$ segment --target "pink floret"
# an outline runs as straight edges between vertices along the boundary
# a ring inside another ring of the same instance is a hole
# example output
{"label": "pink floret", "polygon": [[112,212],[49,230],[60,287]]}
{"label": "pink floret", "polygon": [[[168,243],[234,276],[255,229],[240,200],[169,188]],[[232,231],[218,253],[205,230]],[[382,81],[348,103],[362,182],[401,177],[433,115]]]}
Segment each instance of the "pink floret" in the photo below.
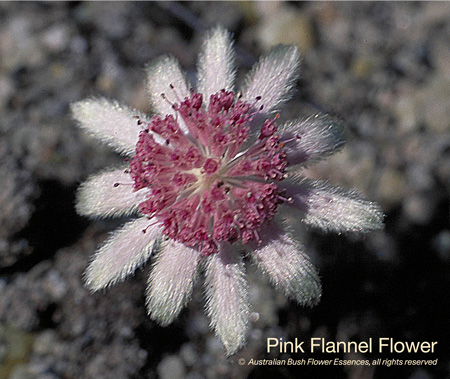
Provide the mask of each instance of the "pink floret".
{"label": "pink floret", "polygon": [[[240,100],[233,92],[223,90],[210,96],[208,107],[204,104],[202,95],[192,91],[180,104],[173,104],[176,116],[169,115],[164,118],[155,116],[140,134],[135,156],[130,164],[130,173],[134,181],[135,190],[147,187],[151,190],[151,195],[139,205],[140,212],[159,222],[165,235],[188,246],[197,247],[206,255],[216,253],[221,242],[233,243],[239,240],[245,244],[255,240],[259,244],[259,231],[263,224],[273,219],[279,203],[283,202],[282,194],[275,183],[284,179],[287,162],[286,155],[276,133],[276,118],[263,121],[259,136],[250,147],[243,149],[243,143],[250,138],[249,125],[255,113],[255,105]],[[156,136],[162,137],[165,143],[158,143]],[[183,133],[180,122],[186,126],[187,132]]]}

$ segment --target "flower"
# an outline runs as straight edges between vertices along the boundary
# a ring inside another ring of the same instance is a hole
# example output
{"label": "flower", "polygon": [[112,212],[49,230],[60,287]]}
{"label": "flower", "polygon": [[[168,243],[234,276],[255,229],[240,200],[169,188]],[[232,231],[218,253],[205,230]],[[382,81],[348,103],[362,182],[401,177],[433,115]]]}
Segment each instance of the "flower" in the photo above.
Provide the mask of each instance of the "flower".
{"label": "flower", "polygon": [[155,254],[155,259],[148,283],[146,304],[150,317],[163,325],[168,325],[175,319],[189,300],[199,271],[204,270],[205,279],[206,311],[211,320],[211,326],[222,341],[229,356],[245,344],[250,309],[243,260],[244,251],[285,295],[301,304],[315,304],[321,296],[320,281],[299,240],[282,228],[293,218],[320,229],[337,232],[365,232],[382,228],[382,214],[376,204],[362,199],[358,195],[319,181],[312,181],[299,174],[299,168],[325,157],[339,149],[344,143],[341,125],[330,116],[321,114],[281,124],[276,110],[288,97],[297,75],[300,57],[296,47],[279,45],[263,57],[247,76],[239,93],[234,90],[234,57],[230,35],[223,28],[216,28],[209,33],[202,47],[198,65],[198,81],[196,90],[191,89],[177,62],[169,56],[155,61],[147,69],[147,89],[155,115],[151,118],[136,111],[103,98],[85,100],[72,105],[73,115],[81,127],[129,158],[126,167],[107,170],[88,179],[79,189],[77,207],[79,214],[94,217],[121,216],[137,213],[139,217],[127,223],[110,237],[98,250],[85,273],[86,284],[93,292],[125,279]]}

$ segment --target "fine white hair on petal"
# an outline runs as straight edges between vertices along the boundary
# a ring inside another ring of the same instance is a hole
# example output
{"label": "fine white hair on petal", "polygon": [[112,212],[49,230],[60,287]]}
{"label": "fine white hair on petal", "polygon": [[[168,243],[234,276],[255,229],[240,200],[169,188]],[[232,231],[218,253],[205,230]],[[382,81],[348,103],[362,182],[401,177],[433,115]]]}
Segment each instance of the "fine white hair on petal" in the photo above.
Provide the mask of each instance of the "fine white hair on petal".
{"label": "fine white hair on petal", "polygon": [[218,27],[210,32],[204,42],[199,56],[198,69],[198,81],[197,92],[202,93],[204,97],[204,101],[208,103],[210,95],[218,92],[223,89],[232,91],[233,87],[235,73],[234,64],[234,51],[232,47],[232,42],[230,34],[224,28]]}
{"label": "fine white hair on petal", "polygon": [[268,55],[260,59],[260,60],[249,73],[246,77],[244,83],[244,88],[242,89],[243,99],[248,102],[253,103],[257,97],[262,99],[257,102],[256,107],[263,106],[262,113],[270,112],[289,97],[289,92],[293,85],[297,77],[297,73],[300,63],[300,54],[298,49],[293,45],[278,45],[270,51]]}
{"label": "fine white hair on petal", "polygon": [[187,303],[190,300],[196,275],[198,264],[200,260],[200,252],[196,249],[191,248],[172,240],[170,240],[163,248],[158,255],[150,275],[147,290],[147,297],[146,302],[149,316],[163,326],[170,324],[176,318]]}
{"label": "fine white hair on petal", "polygon": [[321,287],[320,280],[317,273],[301,245],[293,241],[287,234],[283,234],[274,224],[260,231],[260,236],[263,242],[261,246],[257,246],[250,254],[259,269],[269,277],[272,284],[286,296],[297,301],[300,305],[313,305],[317,303],[321,296]]}
{"label": "fine white hair on petal", "polygon": [[221,340],[226,350],[227,355],[232,355],[244,345],[248,328],[249,308],[248,290],[245,278],[244,265],[241,257],[231,251],[231,246],[227,243],[222,243],[219,249],[219,252],[208,257],[206,264],[205,292],[206,298],[206,311],[211,320],[211,326],[215,331]]}
{"label": "fine white hair on petal", "polygon": [[152,252],[156,242],[160,234],[160,228],[156,225],[150,225],[150,221],[147,218],[143,217],[127,223],[120,229],[112,234],[112,235],[99,249],[93,258],[85,273],[85,278],[87,287],[94,291],[107,287],[125,279],[129,275],[148,260]]}
{"label": "fine white hair on petal", "polygon": [[324,158],[333,153],[344,145],[345,142],[344,131],[339,121],[329,115],[325,114],[318,114],[286,123],[279,128],[281,135],[280,142],[284,144],[284,150],[287,155],[289,166],[305,163],[313,162]]}
{"label": "fine white hair on petal", "polygon": [[72,104],[71,109],[74,117],[78,122],[80,127],[84,129],[98,139],[106,143],[120,153],[130,155],[134,152],[140,133],[142,129],[138,124],[136,116],[146,122],[146,116],[137,111],[122,105],[115,101],[110,101],[104,98],[97,99],[89,99]]}
{"label": "fine white hair on petal", "polygon": [[304,212],[304,217],[303,221],[307,224],[321,229],[325,231],[342,232],[367,232],[377,230],[383,228],[383,215],[377,203],[365,200],[355,191],[347,191],[341,188],[332,186],[322,181],[312,181],[303,179],[294,186],[288,186],[288,193],[293,199],[291,206]]}
{"label": "fine white hair on petal", "polygon": [[[151,105],[156,113],[163,117],[167,115],[175,115],[175,111],[171,105],[182,102],[189,94],[189,85],[185,76],[177,60],[170,56],[166,56],[157,59],[150,64],[146,69],[147,77],[146,88],[150,99]],[[181,128],[186,132],[186,127],[180,117],[178,120]]]}
{"label": "fine white hair on petal", "polygon": [[95,217],[126,216],[137,210],[138,205],[150,194],[150,190],[146,188],[136,191],[133,190],[133,181],[128,172],[124,169],[111,169],[98,174],[93,175],[78,187],[76,209],[80,215]]}

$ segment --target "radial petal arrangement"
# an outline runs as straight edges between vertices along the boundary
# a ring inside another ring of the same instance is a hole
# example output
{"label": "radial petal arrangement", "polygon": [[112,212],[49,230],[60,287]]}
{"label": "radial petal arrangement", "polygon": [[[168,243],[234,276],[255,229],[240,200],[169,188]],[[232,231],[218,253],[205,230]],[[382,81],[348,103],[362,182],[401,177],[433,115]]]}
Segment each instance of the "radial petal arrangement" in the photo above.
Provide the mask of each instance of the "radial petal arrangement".
{"label": "radial petal arrangement", "polygon": [[150,317],[162,325],[168,325],[175,319],[190,299],[199,272],[204,271],[206,311],[211,320],[211,326],[222,341],[227,355],[233,354],[245,344],[249,323],[250,308],[243,256],[247,253],[263,274],[267,275],[274,287],[302,305],[313,305],[320,300],[321,288],[318,276],[298,238],[282,228],[277,221],[289,212],[295,216],[288,218],[327,231],[340,232],[366,232],[382,228],[383,214],[375,203],[363,199],[355,192],[299,177],[299,168],[336,152],[344,143],[344,134],[340,123],[330,116],[321,114],[280,124],[278,111],[282,103],[288,99],[298,74],[300,55],[295,46],[277,46],[258,62],[248,75],[239,91],[234,90],[235,67],[231,35],[221,27],[208,32],[199,57],[197,89],[191,87],[177,61],[171,57],[162,57],[147,67],[147,89],[154,115],[148,116],[105,99],[90,99],[73,104],[72,111],[81,128],[128,157],[126,167],[108,170],[93,176],[80,186],[76,207],[80,214],[92,217],[127,216],[137,214],[138,218],[127,223],[99,248],[85,274],[87,287],[94,291],[124,279],[154,255],[147,291],[147,308]]}

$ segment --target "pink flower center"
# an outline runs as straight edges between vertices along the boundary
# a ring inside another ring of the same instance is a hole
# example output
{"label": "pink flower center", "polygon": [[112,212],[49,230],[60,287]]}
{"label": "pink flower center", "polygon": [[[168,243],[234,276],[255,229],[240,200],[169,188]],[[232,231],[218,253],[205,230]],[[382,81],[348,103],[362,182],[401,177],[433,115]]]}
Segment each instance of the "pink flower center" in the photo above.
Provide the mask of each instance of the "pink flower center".
{"label": "pink flower center", "polygon": [[258,232],[262,225],[272,219],[277,209],[277,205],[285,200],[275,182],[284,179],[287,161],[276,133],[276,118],[263,121],[259,136],[250,136],[250,124],[255,121],[254,104],[245,103],[231,91],[222,90],[210,97],[209,105],[204,104],[202,95],[193,92],[179,104],[173,104],[177,116],[167,115],[164,119],[156,115],[140,134],[136,147],[136,154],[130,164],[130,173],[134,181],[134,190],[150,187],[151,195],[139,205],[139,211],[162,225],[164,235],[189,246],[197,246],[205,256],[218,251],[218,243],[241,241],[245,244],[253,240],[259,241]]}

